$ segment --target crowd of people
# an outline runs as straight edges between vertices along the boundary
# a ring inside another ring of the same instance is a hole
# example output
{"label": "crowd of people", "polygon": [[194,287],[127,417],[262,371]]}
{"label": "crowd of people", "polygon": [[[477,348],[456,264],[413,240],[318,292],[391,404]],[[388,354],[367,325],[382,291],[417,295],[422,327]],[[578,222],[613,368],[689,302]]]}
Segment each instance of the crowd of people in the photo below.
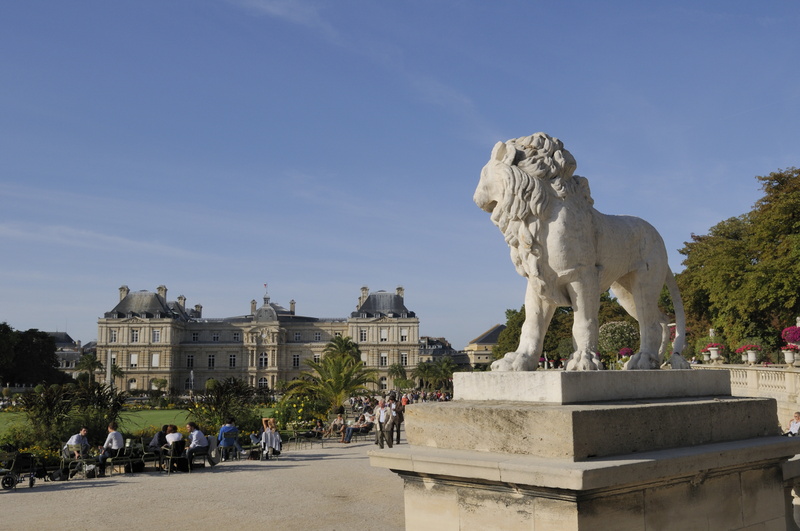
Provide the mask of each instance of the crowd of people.
{"label": "crowd of people", "polygon": [[[299,435],[308,438],[334,437],[344,444],[350,444],[356,435],[364,435],[374,431],[374,443],[381,448],[400,443],[400,434],[406,406],[414,401],[447,400],[446,395],[431,393],[403,394],[399,400],[395,393],[390,393],[386,398],[354,397],[349,400],[350,407],[358,416],[356,421],[346,421],[344,404],[337,412],[336,417],[327,425],[321,420],[317,420],[314,427]],[[258,448],[262,459],[270,459],[282,454],[282,441],[275,419],[264,417],[258,434],[250,434],[251,448]],[[159,470],[163,470],[165,459],[174,450],[174,443],[185,440],[175,424],[163,425],[146,445],[146,452],[156,455]],[[233,418],[228,418],[220,428],[213,444],[219,451],[223,462],[230,449],[243,457],[249,457],[253,450],[245,450],[239,441],[239,430]],[[116,423],[112,421],[107,428],[107,436],[105,442],[97,448],[97,476],[104,477],[108,460],[118,454],[119,450],[125,447],[125,441]],[[210,437],[206,436],[193,421],[186,424],[188,434],[182,455],[190,467],[195,457],[206,455],[211,451]],[[88,457],[91,449],[88,439],[88,428],[82,427],[79,432],[71,437],[63,447],[64,458],[77,459]],[[215,465],[215,460],[209,459],[210,466]]]}

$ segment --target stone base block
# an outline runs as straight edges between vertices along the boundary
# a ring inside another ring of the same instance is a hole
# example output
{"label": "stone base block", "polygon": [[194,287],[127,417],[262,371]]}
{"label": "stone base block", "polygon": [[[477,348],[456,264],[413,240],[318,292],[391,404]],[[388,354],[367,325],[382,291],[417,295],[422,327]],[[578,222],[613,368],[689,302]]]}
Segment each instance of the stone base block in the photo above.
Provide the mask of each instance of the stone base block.
{"label": "stone base block", "polygon": [[723,398],[673,399],[570,405],[458,400],[447,404],[425,403],[408,406],[405,415],[406,436],[409,443],[416,446],[515,454],[528,454],[546,457],[576,460],[736,440],[781,434],[774,400],[767,398]]}
{"label": "stone base block", "polygon": [[645,371],[558,371],[454,373],[454,400],[467,400],[529,402],[556,404],[575,404],[608,401],[715,396],[731,396],[730,376],[727,371],[660,370]]}

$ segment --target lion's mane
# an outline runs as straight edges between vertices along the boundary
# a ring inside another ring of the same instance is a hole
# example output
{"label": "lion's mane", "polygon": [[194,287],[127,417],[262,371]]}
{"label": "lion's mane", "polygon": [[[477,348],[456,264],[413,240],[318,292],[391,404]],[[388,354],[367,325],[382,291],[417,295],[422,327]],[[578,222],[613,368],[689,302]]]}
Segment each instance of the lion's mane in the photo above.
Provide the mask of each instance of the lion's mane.
{"label": "lion's mane", "polygon": [[504,167],[495,178],[503,178],[503,197],[499,200],[492,217],[494,222],[501,230],[507,243],[510,247],[512,261],[520,274],[539,284],[539,290],[542,295],[553,299],[553,294],[549,293],[554,285],[554,275],[544,260],[544,243],[541,236],[541,219],[546,215],[553,201],[562,201],[571,196],[577,196],[589,205],[593,204],[587,180],[574,174],[577,164],[570,152],[564,148],[562,141],[541,132],[505,142],[507,153],[514,153],[512,162]]}

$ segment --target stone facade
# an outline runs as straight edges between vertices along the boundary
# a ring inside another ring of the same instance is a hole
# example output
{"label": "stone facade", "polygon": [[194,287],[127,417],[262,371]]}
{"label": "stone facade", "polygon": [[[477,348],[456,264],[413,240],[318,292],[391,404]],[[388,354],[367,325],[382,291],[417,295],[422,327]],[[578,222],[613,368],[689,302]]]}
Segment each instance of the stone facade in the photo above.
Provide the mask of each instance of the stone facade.
{"label": "stone facade", "polygon": [[[166,379],[167,386],[182,391],[203,389],[207,379],[239,378],[254,386],[274,388],[278,382],[296,379],[306,367],[303,361],[320,359],[326,344],[337,336],[349,336],[359,345],[366,367],[378,369],[380,381],[377,390],[391,387],[393,381],[388,375],[389,366],[398,362],[409,370],[419,361],[419,318],[404,306],[404,290],[399,286],[394,293],[382,291],[372,292],[362,286],[356,310],[348,317],[328,319],[300,316],[295,313],[295,301],[290,301],[289,310],[275,303],[265,294],[261,307],[253,300],[247,315],[223,318],[203,318],[201,304],[187,309],[185,296],[168,302],[166,286],[159,286],[155,292],[144,291],[132,292],[122,285],[118,304],[98,321],[97,357],[108,367],[112,362],[124,371],[124,379],[121,388],[127,390],[154,388],[153,380]],[[104,382],[107,375],[101,375],[98,380]]]}

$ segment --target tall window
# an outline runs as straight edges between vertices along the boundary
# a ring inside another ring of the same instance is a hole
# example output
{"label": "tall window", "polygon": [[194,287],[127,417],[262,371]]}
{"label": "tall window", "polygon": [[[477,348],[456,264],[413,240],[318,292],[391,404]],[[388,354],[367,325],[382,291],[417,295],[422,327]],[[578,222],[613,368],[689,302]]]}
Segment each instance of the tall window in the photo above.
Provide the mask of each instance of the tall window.
{"label": "tall window", "polygon": [[186,367],[190,369],[194,367],[194,355],[192,354],[187,354],[186,361]]}
{"label": "tall window", "polygon": [[192,332],[192,342],[198,342],[199,340],[199,332]]}
{"label": "tall window", "polygon": [[408,353],[404,352],[401,352],[400,355],[400,362],[402,366],[407,366],[408,364]]}
{"label": "tall window", "polygon": [[313,359],[315,363],[319,363],[320,361],[320,354],[318,353],[314,353],[313,358]]}
{"label": "tall window", "polygon": [[215,354],[209,354],[208,357],[208,365],[207,365],[209,369],[214,369],[215,367]]}
{"label": "tall window", "polygon": [[362,342],[366,342],[367,340],[367,330],[365,329],[360,329],[359,332],[359,341]]}
{"label": "tall window", "polygon": [[293,354],[292,357],[292,367],[295,368],[299,368],[300,366],[300,355],[298,354]]}
{"label": "tall window", "polygon": [[235,368],[236,366],[236,354],[230,354],[229,357],[229,368]]}
{"label": "tall window", "polygon": [[233,341],[235,342],[239,342],[240,340],[240,332],[233,332]]}
{"label": "tall window", "polygon": [[388,340],[388,329],[384,328],[380,328],[380,342],[387,342]]}
{"label": "tall window", "polygon": [[192,382],[191,378],[186,378],[184,386],[185,391],[186,390],[191,390],[192,388]]}
{"label": "tall window", "polygon": [[137,329],[131,329],[130,333],[131,337],[130,336],[131,343],[138,343],[139,341],[139,330]]}
{"label": "tall window", "polygon": [[216,332],[212,333],[212,341],[214,342],[218,342],[220,337],[220,336],[219,332]]}
{"label": "tall window", "polygon": [[400,342],[404,342],[408,341],[408,329],[406,328],[401,328],[400,331]]}
{"label": "tall window", "polygon": [[380,389],[382,390],[386,390],[388,389],[387,378],[385,377],[380,377],[379,383],[380,385]]}
{"label": "tall window", "polygon": [[131,353],[130,356],[130,360],[129,367],[132,368],[137,368],[138,366],[138,353]]}
{"label": "tall window", "polygon": [[111,329],[113,330],[109,330],[109,343],[116,343],[117,341],[117,330],[115,329]]}
{"label": "tall window", "polygon": [[268,360],[267,355],[267,354],[263,352],[259,355],[259,359],[258,364],[259,368],[266,368]]}
{"label": "tall window", "polygon": [[295,332],[294,335],[294,341],[300,341],[302,337],[300,332]]}
{"label": "tall window", "polygon": [[152,330],[152,342],[155,343],[159,343],[161,340],[161,330],[159,329],[156,329]]}
{"label": "tall window", "polygon": [[153,353],[151,356],[151,367],[159,367],[160,363],[160,353]]}
{"label": "tall window", "polygon": [[321,341],[321,332],[315,332],[314,335],[314,341]]}
{"label": "tall window", "polygon": [[379,363],[381,367],[385,367],[388,366],[388,353],[384,352],[380,352],[380,359]]}

